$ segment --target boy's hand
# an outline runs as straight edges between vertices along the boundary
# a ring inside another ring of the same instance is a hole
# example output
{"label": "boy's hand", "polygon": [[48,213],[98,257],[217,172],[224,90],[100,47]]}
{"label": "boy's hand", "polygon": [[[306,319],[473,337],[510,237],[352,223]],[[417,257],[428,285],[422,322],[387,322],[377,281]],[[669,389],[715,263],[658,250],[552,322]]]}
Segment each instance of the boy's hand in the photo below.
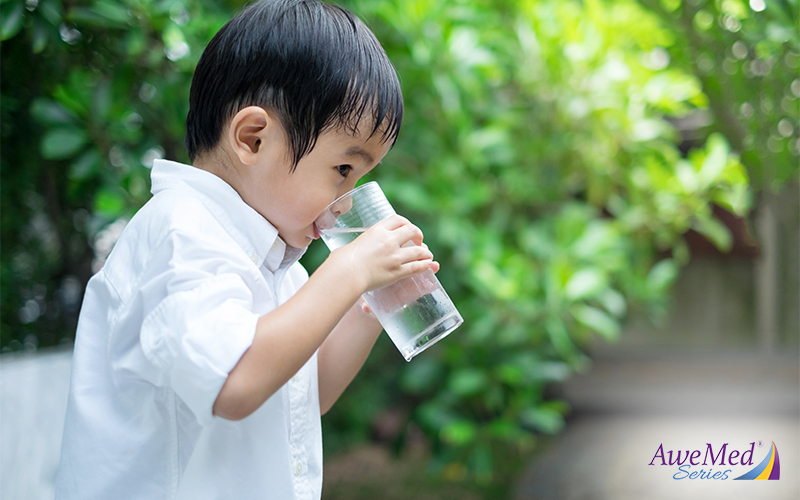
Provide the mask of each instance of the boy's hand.
{"label": "boy's hand", "polygon": [[423,236],[421,231],[402,216],[393,215],[370,228],[352,242],[334,251],[330,256],[339,260],[339,264],[345,268],[355,281],[362,293],[384,287],[401,279],[426,270],[432,267],[432,254],[422,242]]}
{"label": "boy's hand", "polygon": [[[363,297],[359,299],[358,304],[360,307],[362,312],[367,315],[374,317],[373,311],[364,299]],[[434,260],[431,264],[430,269],[436,274],[440,268],[440,264]],[[423,242],[423,246],[427,247]]]}

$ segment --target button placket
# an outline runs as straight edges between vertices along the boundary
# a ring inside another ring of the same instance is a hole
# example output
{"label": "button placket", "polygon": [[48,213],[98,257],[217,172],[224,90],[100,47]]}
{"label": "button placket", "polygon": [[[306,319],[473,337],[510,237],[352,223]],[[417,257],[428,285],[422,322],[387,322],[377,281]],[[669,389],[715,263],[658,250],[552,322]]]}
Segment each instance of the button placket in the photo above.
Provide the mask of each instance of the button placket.
{"label": "button placket", "polygon": [[307,411],[308,402],[309,378],[306,374],[305,367],[293,376],[288,385],[291,421],[290,440],[291,457],[293,461],[294,483],[295,491],[299,498],[306,498],[310,487],[306,475],[308,470],[307,459],[307,450],[304,442],[309,427]]}

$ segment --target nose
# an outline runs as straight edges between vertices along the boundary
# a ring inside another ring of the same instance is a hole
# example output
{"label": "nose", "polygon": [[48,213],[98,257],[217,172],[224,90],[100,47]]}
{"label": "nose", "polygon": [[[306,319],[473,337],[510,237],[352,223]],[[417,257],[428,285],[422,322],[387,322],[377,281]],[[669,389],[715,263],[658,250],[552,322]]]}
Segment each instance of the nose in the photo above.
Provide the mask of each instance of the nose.
{"label": "nose", "polygon": [[324,230],[333,228],[336,224],[338,217],[349,212],[353,207],[353,203],[351,197],[347,197],[343,199],[335,201],[320,214],[315,223],[319,230]]}
{"label": "nose", "polygon": [[351,197],[347,197],[334,203],[330,208],[330,212],[336,217],[337,217],[350,211],[353,205]]}

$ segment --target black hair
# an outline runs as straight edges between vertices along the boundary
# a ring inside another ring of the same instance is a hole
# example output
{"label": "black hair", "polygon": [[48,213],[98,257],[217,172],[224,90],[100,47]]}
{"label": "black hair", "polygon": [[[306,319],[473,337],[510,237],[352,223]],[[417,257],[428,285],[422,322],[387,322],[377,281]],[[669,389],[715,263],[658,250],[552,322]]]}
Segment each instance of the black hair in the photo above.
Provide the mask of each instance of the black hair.
{"label": "black hair", "polygon": [[276,112],[286,133],[294,167],[314,146],[319,134],[330,128],[340,128],[354,134],[363,118],[372,119],[372,135],[380,133],[384,141],[396,141],[403,115],[403,98],[397,75],[384,50],[370,30],[352,13],[340,7],[313,0],[264,0],[249,6],[225,25],[210,41],[200,59],[193,76],[190,93],[190,107],[187,119],[186,147],[191,160],[217,147],[224,126],[240,109],[254,105]]}

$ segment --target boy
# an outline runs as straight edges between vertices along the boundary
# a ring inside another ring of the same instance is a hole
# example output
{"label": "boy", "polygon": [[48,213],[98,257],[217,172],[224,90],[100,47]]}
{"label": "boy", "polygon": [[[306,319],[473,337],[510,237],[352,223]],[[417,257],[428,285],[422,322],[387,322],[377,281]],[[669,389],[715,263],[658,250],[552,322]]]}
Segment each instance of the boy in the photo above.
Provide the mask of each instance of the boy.
{"label": "boy", "polygon": [[310,242],[320,236],[313,222],[327,205],[354,187],[357,180],[376,166],[395,141],[402,117],[402,94],[394,70],[376,39],[356,17],[342,9],[310,0],[284,0],[255,3],[234,18],[212,39],[199,62],[192,82],[186,144],[193,166],[158,160],[152,171],[153,197],[131,220],[106,263],[88,285],[79,322],[56,498],[63,499],[319,499],[322,461],[320,420],[360,369],[382,327],[356,303],[363,293],[436,266],[418,228],[399,216],[390,217],[331,255],[310,278],[297,261]]}

